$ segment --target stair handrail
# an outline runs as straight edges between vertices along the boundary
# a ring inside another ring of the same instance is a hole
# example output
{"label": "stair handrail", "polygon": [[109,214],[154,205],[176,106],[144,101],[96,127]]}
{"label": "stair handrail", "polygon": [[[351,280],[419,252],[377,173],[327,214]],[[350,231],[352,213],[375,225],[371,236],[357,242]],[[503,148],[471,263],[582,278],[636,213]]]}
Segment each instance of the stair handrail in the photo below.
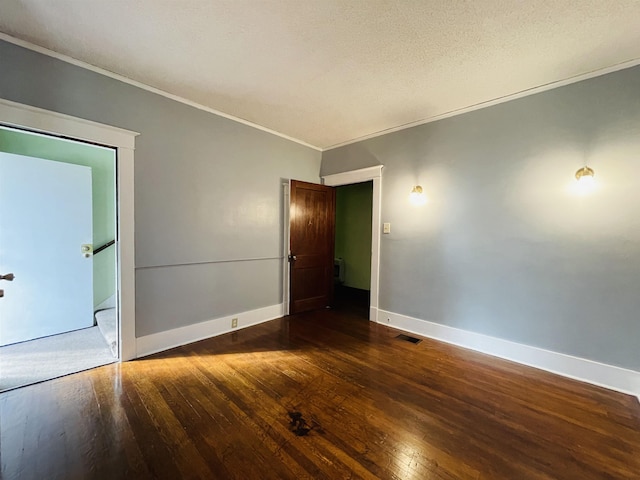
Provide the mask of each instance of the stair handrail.
{"label": "stair handrail", "polygon": [[114,239],[95,249],[94,248],[93,254],[94,256],[112,245],[116,244],[115,243],[115,239]]}

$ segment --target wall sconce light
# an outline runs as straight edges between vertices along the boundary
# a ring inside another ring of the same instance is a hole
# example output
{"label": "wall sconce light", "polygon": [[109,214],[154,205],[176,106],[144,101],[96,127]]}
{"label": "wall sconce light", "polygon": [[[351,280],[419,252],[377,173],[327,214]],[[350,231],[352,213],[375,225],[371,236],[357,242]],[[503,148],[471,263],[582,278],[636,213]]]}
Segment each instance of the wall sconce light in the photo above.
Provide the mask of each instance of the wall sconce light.
{"label": "wall sconce light", "polygon": [[594,170],[586,166],[578,170],[575,174],[576,178],[580,184],[592,184],[594,179]]}
{"label": "wall sconce light", "polygon": [[594,170],[586,166],[585,166],[576,171],[575,176],[577,180],[577,184],[575,190],[576,193],[580,195],[586,195],[590,194],[595,190],[596,186],[594,180]]}
{"label": "wall sconce light", "polygon": [[421,205],[425,204],[427,200],[422,188],[420,185],[415,185],[412,190],[409,197],[410,201],[413,205]]}

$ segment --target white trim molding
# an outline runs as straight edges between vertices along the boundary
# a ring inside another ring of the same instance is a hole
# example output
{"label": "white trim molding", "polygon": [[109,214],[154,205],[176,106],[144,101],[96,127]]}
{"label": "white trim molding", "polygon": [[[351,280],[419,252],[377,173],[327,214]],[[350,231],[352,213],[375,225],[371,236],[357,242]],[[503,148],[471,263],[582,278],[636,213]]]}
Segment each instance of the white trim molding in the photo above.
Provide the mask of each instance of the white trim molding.
{"label": "white trim molding", "polygon": [[383,165],[376,166],[340,173],[323,176],[323,183],[328,186],[338,186],[359,183],[369,181],[373,181],[372,228],[371,274],[370,295],[370,307],[369,320],[376,322],[378,318],[379,285],[380,263],[380,245],[381,223],[382,189],[382,175]]}
{"label": "white trim molding", "polygon": [[317,151],[323,151],[320,147],[315,146],[301,140],[244,119],[226,113],[154,87],[132,79],[73,58],[68,56],[11,36],[4,33],[0,32],[0,39],[7,42],[42,54],[99,74],[145,90],[181,103],[248,126],[302,145],[313,149]]}
{"label": "white trim molding", "polygon": [[[271,306],[226,316],[141,337],[137,338],[136,352],[138,357],[142,357],[191,343],[235,331],[282,317],[283,313],[283,304],[277,304]],[[238,328],[230,328],[231,322],[236,317],[238,321]]]}
{"label": "white trim molding", "polygon": [[319,147],[277,131],[201,104],[110,71],[76,59],[4,33],[0,32],[0,40],[28,49],[122,82],[213,114],[257,129],[280,137],[321,152],[326,151],[406,129],[459,115],[553,89],[610,73],[640,65],[640,58],[633,59],[610,66],[581,74],[572,77],[531,88],[483,102],[411,122],[368,134],[329,146]]}
{"label": "white trim molding", "polygon": [[283,315],[287,316],[290,312],[290,270],[289,255],[291,254],[290,249],[290,180],[283,183],[283,233],[283,260],[282,264],[283,276]]}
{"label": "white trim molding", "polygon": [[580,82],[586,80],[640,65],[640,58],[636,58],[613,65],[609,67],[599,69],[581,74],[562,80],[552,82],[534,87],[493,99],[464,107],[440,114],[407,123],[368,134],[359,137],[322,148],[323,152],[403,130],[449,118],[475,111],[547,91]]}
{"label": "white trim molding", "polygon": [[0,99],[0,124],[26,129],[40,133],[82,140],[115,148],[116,153],[118,223],[118,273],[117,277],[120,335],[120,360],[125,361],[135,358],[135,282],[134,203],[134,154],[135,138],[138,133],[34,107]]}
{"label": "white trim molding", "polygon": [[402,330],[494,356],[602,387],[638,397],[640,401],[640,372],[626,369],[589,360],[493,337],[428,321],[391,312],[379,310],[380,323]]}
{"label": "white trim molding", "polygon": [[331,186],[337,186],[358,183],[374,180],[382,176],[383,165],[379,165],[370,167],[322,176],[324,185]]}
{"label": "white trim molding", "polygon": [[60,135],[116,148],[135,149],[135,138],[139,133],[104,124],[99,123],[84,119],[23,104],[0,98],[0,106],[2,113],[1,122],[5,125],[21,128],[28,128],[29,130],[50,135]]}
{"label": "white trim molding", "polygon": [[135,321],[135,246],[134,189],[134,150],[127,148],[117,148],[118,232],[118,254],[119,264],[117,281],[118,291],[118,310],[120,317],[120,361],[126,361],[136,358]]}

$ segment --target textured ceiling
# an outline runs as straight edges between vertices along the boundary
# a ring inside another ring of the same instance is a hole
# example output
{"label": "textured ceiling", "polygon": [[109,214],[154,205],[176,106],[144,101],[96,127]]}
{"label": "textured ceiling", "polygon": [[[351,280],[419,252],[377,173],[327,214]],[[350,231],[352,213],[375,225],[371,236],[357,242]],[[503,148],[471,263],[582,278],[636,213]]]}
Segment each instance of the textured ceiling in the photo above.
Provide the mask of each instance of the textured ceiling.
{"label": "textured ceiling", "polygon": [[1,0],[0,5],[0,31],[192,101],[276,131],[323,149],[388,129],[415,122],[620,63],[640,58],[640,0],[229,0]]}

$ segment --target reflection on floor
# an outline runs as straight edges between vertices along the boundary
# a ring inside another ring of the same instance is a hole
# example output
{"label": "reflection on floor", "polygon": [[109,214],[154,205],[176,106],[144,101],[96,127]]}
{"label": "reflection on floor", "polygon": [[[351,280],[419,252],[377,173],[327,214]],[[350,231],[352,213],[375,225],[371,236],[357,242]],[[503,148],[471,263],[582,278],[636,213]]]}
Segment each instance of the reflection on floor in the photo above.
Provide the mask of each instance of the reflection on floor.
{"label": "reflection on floor", "polygon": [[168,479],[283,480],[311,479],[586,480],[639,479],[640,465],[640,407],[635,397],[565,378],[547,372],[423,337],[418,345],[395,338],[401,331],[328,308],[267,322],[129,362],[104,367],[0,394],[1,477],[5,479],[160,480]]}
{"label": "reflection on floor", "polygon": [[334,309],[342,313],[347,313],[362,318],[369,319],[370,291],[345,286],[336,283],[334,291]]}
{"label": "reflection on floor", "polygon": [[98,326],[88,328],[2,347],[0,349],[0,391],[6,390],[62,376],[114,362],[116,360]]}

